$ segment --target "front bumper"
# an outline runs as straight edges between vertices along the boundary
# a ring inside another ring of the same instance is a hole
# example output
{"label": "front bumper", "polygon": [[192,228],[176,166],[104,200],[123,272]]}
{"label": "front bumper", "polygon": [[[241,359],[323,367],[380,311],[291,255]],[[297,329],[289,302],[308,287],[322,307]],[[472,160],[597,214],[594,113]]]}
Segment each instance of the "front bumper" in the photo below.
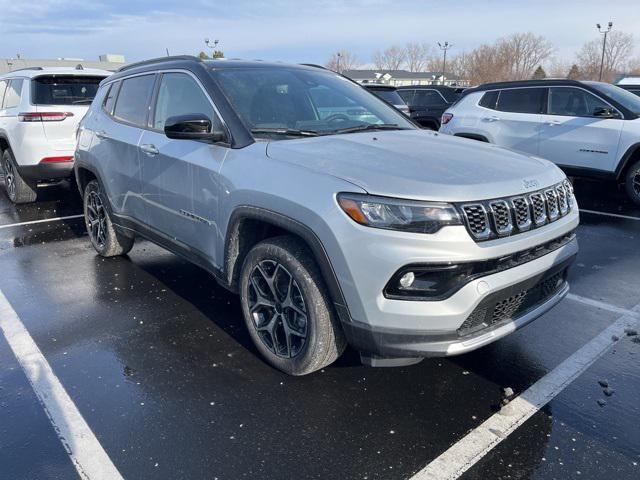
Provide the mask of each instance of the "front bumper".
{"label": "front bumper", "polygon": [[569,290],[569,286],[566,280],[567,272],[576,257],[575,253],[545,271],[512,285],[505,287],[486,296],[456,330],[449,332],[410,331],[370,326],[359,322],[351,322],[343,324],[347,336],[352,346],[361,351],[366,357],[417,357],[450,356],[466,353],[488,344],[526,325],[545,313],[565,297]]}

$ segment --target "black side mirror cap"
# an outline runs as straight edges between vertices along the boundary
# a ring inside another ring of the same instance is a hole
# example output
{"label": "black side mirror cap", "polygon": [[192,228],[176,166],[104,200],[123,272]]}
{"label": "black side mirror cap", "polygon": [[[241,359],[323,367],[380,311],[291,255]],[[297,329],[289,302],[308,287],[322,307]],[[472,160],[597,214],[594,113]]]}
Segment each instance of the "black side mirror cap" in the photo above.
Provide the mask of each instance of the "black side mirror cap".
{"label": "black side mirror cap", "polygon": [[620,118],[620,116],[617,111],[614,110],[610,108],[598,107],[599,108],[595,108],[593,112],[593,116],[598,118],[607,119]]}
{"label": "black side mirror cap", "polygon": [[227,137],[224,131],[213,129],[212,122],[206,115],[200,114],[189,114],[169,117],[165,123],[164,132],[167,137],[172,139],[205,141],[214,143],[227,141]]}

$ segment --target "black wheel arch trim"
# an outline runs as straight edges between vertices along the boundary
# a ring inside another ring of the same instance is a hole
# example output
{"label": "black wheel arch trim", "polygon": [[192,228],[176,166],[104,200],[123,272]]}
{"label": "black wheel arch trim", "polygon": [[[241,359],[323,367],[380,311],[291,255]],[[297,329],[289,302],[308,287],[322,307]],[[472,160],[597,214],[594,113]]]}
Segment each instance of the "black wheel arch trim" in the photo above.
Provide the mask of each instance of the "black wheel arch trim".
{"label": "black wheel arch trim", "polygon": [[344,296],[328,254],[321,241],[312,229],[298,221],[287,216],[264,208],[246,205],[235,207],[228,223],[224,249],[225,265],[225,280],[230,288],[237,284],[237,277],[241,266],[237,260],[241,254],[236,239],[239,228],[244,220],[255,220],[268,223],[299,236],[309,247],[319,267],[338,315],[342,322],[351,322],[351,317]]}
{"label": "black wheel arch trim", "polygon": [[618,181],[624,180],[622,178],[623,173],[626,171],[627,167],[631,165],[632,158],[635,154],[640,152],[640,142],[633,144],[626,150],[616,168],[615,172],[615,176]]}

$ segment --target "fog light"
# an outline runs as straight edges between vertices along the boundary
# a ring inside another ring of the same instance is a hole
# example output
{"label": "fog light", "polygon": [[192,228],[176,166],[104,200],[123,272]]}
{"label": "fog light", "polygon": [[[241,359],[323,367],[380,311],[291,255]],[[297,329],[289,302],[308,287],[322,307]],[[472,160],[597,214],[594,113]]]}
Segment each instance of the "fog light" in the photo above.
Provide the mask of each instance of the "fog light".
{"label": "fog light", "polygon": [[401,277],[399,281],[401,288],[410,288],[414,282],[415,280],[415,276],[414,272],[407,272]]}

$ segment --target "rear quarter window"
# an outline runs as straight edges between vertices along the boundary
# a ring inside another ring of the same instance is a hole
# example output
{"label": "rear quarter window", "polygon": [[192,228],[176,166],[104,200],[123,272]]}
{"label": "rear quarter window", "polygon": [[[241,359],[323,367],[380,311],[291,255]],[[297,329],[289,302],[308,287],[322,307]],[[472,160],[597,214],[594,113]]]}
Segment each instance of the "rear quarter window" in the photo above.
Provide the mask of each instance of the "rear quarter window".
{"label": "rear quarter window", "polygon": [[20,104],[23,81],[22,79],[14,79],[9,81],[4,97],[3,108],[7,109],[16,107]]}
{"label": "rear quarter window", "polygon": [[91,103],[97,92],[100,83],[104,77],[63,75],[53,75],[37,77],[32,80],[32,103],[35,105],[87,105]]}

